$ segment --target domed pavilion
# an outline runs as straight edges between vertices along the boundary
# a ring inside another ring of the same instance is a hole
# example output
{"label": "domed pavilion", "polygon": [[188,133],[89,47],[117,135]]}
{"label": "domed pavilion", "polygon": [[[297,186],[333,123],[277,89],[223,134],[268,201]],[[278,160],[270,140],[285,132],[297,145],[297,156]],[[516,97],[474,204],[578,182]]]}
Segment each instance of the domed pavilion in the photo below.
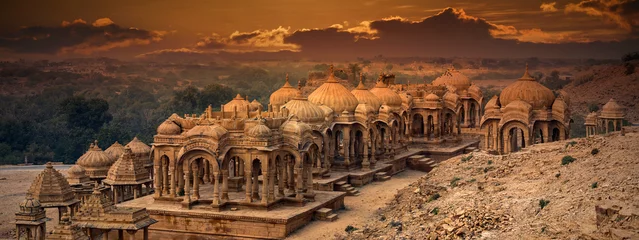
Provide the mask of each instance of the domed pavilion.
{"label": "domed pavilion", "polygon": [[127,145],[124,152],[114,164],[110,168],[106,179],[101,182],[109,186],[113,189],[113,199],[115,204],[126,200],[133,199],[149,194],[150,190],[150,184],[152,180],[149,178],[149,174],[142,163],[136,159],[131,149]]}
{"label": "domed pavilion", "polygon": [[46,222],[50,220],[50,219],[46,217],[46,213],[40,202],[36,199],[32,197],[27,196],[25,200],[20,203],[20,211],[15,214],[15,221],[13,222],[16,226],[16,239],[25,239],[44,240],[46,236]]}
{"label": "domed pavilion", "polygon": [[486,149],[492,150],[501,153],[515,152],[532,144],[564,140],[570,137],[570,107],[565,99],[569,98],[562,92],[558,97],[549,89],[539,83],[529,75],[527,66],[523,76],[515,82],[506,87],[499,96],[492,99],[485,105],[486,110],[481,120],[481,128],[485,133],[484,145]]}
{"label": "domed pavilion", "polygon": [[57,208],[59,218],[65,212],[70,211],[72,215],[76,204],[79,203],[66,178],[60,172],[53,168],[53,166],[50,162],[45,165],[45,169],[40,173],[32,183],[27,193],[27,196],[38,200],[43,208]]}

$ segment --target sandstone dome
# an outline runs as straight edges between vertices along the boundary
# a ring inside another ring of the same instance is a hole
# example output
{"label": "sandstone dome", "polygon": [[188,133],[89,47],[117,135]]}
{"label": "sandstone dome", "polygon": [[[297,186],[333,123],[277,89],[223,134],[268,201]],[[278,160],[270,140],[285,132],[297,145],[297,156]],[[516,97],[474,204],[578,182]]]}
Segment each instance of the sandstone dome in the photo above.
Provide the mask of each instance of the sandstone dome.
{"label": "sandstone dome", "polygon": [[212,138],[216,140],[222,139],[228,132],[226,129],[219,125],[214,124],[210,124],[208,125],[198,125],[193,128],[186,133],[186,137],[205,137]]}
{"label": "sandstone dome", "polygon": [[269,127],[265,125],[265,120],[263,119],[258,119],[258,124],[249,128],[245,130],[245,133],[248,137],[260,139],[267,139],[271,137],[272,136],[272,132],[270,128]]}
{"label": "sandstone dome", "polygon": [[263,107],[261,103],[255,99],[250,103],[250,110],[252,111],[256,111],[261,107]]}
{"label": "sandstone dome", "polygon": [[124,146],[120,144],[120,143],[116,141],[108,148],[104,151],[110,156],[111,156],[113,162],[115,162],[124,151]]}
{"label": "sandstone dome", "polygon": [[357,99],[348,89],[338,82],[333,73],[333,68],[331,65],[329,77],[326,82],[325,82],[308,96],[308,100],[313,103],[320,105],[325,105],[332,109],[336,113],[341,113],[345,111],[353,114],[356,108],[359,103]]}
{"label": "sandstone dome", "polygon": [[297,96],[297,94],[301,92],[300,90],[294,87],[289,83],[289,78],[287,73],[286,78],[286,80],[283,86],[271,94],[270,98],[269,99],[271,105],[277,107],[284,105],[284,104],[293,99]]}
{"label": "sandstone dome", "polygon": [[368,105],[377,111],[378,111],[382,104],[381,100],[365,87],[362,81],[362,78],[360,74],[360,80],[358,86],[353,90],[351,92],[356,98],[361,105],[363,103]]}
{"label": "sandstone dome", "polygon": [[536,80],[529,75],[527,67],[524,75],[514,83],[511,84],[502,90],[499,98],[502,106],[508,106],[512,102],[519,99],[530,104],[534,110],[548,110],[554,102],[555,96],[551,90],[537,82]]}
{"label": "sandstone dome", "polygon": [[311,127],[307,124],[303,122],[300,121],[297,117],[293,115],[290,119],[281,125],[280,128],[281,132],[286,136],[300,136],[306,132],[308,132],[312,131]]}
{"label": "sandstone dome", "polygon": [[224,112],[233,112],[235,107],[238,112],[244,112],[248,110],[250,110],[250,103],[243,97],[238,93],[235,98],[230,101],[226,104],[224,106]]}
{"label": "sandstone dome", "polygon": [[601,114],[600,117],[602,118],[615,119],[619,119],[624,118],[624,108],[617,103],[614,98],[611,98],[602,108]]}
{"label": "sandstone dome", "polygon": [[425,97],[424,100],[427,101],[435,101],[435,102],[440,100],[439,96],[438,96],[435,94],[431,93]]}
{"label": "sandstone dome", "polygon": [[136,137],[134,137],[134,139],[125,146],[129,147],[134,155],[140,156],[149,155],[151,151],[151,147],[147,145]]}
{"label": "sandstone dome", "polygon": [[82,166],[75,164],[67,170],[67,175],[70,177],[81,177],[85,175],[86,171]]}
{"label": "sandstone dome", "polygon": [[166,119],[163,123],[159,125],[157,129],[157,133],[161,135],[179,135],[181,132],[182,131],[180,127],[173,121]]}
{"label": "sandstone dome", "polygon": [[590,112],[585,119],[585,125],[589,125],[593,126],[597,125],[597,120],[598,116],[596,112]]}
{"label": "sandstone dome", "polygon": [[384,103],[389,106],[393,108],[397,108],[401,107],[402,101],[401,97],[394,91],[381,81],[378,81],[375,87],[370,90],[371,94],[372,93],[380,99],[382,103]]}
{"label": "sandstone dome", "polygon": [[40,213],[45,211],[41,204],[39,200],[35,199],[32,197],[28,197],[20,203],[20,212],[23,213],[31,214]]}
{"label": "sandstone dome", "polygon": [[285,104],[281,108],[289,110],[289,115],[294,115],[301,121],[307,123],[320,125],[324,123],[325,118],[325,114],[323,110],[317,105],[311,102],[306,98],[301,95],[301,90],[296,97]]}
{"label": "sandstone dome", "polygon": [[513,101],[506,105],[504,112],[507,113],[517,113],[528,114],[533,109],[531,104],[522,100],[517,100]]}
{"label": "sandstone dome", "polygon": [[95,142],[91,144],[87,152],[78,159],[76,163],[84,168],[89,176],[93,178],[97,178],[106,177],[107,172],[111,165],[115,162],[112,157],[101,149],[98,145],[97,139]]}
{"label": "sandstone dome", "polygon": [[432,84],[436,86],[452,86],[458,91],[465,91],[471,86],[471,82],[469,78],[460,72],[452,68],[447,70],[444,74],[433,81]]}

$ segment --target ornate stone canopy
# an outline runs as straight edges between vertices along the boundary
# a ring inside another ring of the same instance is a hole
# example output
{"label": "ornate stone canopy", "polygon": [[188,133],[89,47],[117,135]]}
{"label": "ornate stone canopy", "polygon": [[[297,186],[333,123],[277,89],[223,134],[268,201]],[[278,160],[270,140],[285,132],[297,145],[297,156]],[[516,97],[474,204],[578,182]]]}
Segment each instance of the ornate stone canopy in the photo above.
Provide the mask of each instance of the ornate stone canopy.
{"label": "ornate stone canopy", "polygon": [[36,178],[33,182],[26,195],[39,201],[38,203],[45,207],[63,207],[70,206],[78,202],[67,180],[60,172],[53,168],[52,163],[47,163],[45,168]]}

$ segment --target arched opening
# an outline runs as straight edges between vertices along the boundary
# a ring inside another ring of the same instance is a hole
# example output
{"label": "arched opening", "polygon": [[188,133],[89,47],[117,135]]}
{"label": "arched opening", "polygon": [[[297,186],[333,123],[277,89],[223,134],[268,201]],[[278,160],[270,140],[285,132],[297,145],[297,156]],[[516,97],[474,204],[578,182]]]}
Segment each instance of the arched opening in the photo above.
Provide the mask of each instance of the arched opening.
{"label": "arched opening", "polygon": [[[258,200],[260,199],[260,195],[265,195],[263,194],[265,193],[261,192],[262,187],[260,187],[260,185],[259,176],[262,175],[262,163],[260,159],[256,158],[252,160],[251,165],[251,174],[250,179],[247,180],[252,182],[251,183],[251,198],[254,199]],[[266,179],[263,180],[266,181]]]}
{"label": "arched opening", "polygon": [[493,143],[494,139],[493,132],[493,128],[492,124],[488,126],[487,137],[487,144],[486,142],[487,149],[494,149],[495,147]]}
{"label": "arched opening", "polygon": [[468,127],[473,128],[475,127],[476,109],[476,108],[475,104],[471,102],[470,105],[469,110],[468,123],[469,121]]}
{"label": "arched opening", "polygon": [[354,144],[355,150],[355,157],[358,159],[362,157],[363,155],[363,149],[364,143],[363,134],[361,130],[357,130],[355,133],[355,140]]}
{"label": "arched opening", "polygon": [[424,133],[424,123],[423,116],[420,114],[415,114],[413,115],[412,124],[412,135],[416,137],[422,137]]}
{"label": "arched opening", "polygon": [[526,147],[525,144],[525,137],[523,129],[521,129],[517,127],[514,127],[509,130],[510,150],[510,152],[515,152],[519,151],[523,148]]}
{"label": "arched opening", "polygon": [[336,130],[334,138],[335,136],[334,142],[335,142],[334,146],[335,158],[340,160],[344,160],[343,159],[344,156],[342,155],[344,147],[344,136],[342,131],[340,130]]}
{"label": "arched opening", "polygon": [[618,130],[615,127],[615,121],[617,120],[611,120],[607,122],[608,126],[608,132],[613,132]]}
{"label": "arched opening", "polygon": [[557,127],[553,128],[552,133],[552,139],[553,143],[555,141],[559,141],[560,139],[560,132],[559,128],[555,128]]}
{"label": "arched opening", "polygon": [[426,134],[429,140],[430,139],[434,136],[434,119],[432,115],[429,115],[427,118],[427,126],[426,124],[427,130]]}

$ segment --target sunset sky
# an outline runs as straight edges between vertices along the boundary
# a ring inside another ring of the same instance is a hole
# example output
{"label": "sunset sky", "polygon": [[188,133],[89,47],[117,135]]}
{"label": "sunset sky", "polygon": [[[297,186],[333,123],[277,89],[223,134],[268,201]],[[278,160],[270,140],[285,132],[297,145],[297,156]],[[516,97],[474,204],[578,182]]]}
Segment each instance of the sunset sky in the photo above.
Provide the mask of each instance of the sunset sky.
{"label": "sunset sky", "polygon": [[174,1],[154,0],[130,0],[92,1],[68,0],[49,1],[41,0],[3,1],[3,9],[0,20],[0,59],[21,58],[60,58],[98,56],[135,59],[190,56],[197,55],[210,56],[283,57],[328,59],[333,58],[345,59],[378,55],[402,57],[407,56],[436,57],[521,57],[616,58],[626,52],[639,50],[639,0],[575,0],[545,1],[524,0],[518,1],[371,0],[329,0],[319,1],[297,0],[245,0],[241,1],[197,0]]}

